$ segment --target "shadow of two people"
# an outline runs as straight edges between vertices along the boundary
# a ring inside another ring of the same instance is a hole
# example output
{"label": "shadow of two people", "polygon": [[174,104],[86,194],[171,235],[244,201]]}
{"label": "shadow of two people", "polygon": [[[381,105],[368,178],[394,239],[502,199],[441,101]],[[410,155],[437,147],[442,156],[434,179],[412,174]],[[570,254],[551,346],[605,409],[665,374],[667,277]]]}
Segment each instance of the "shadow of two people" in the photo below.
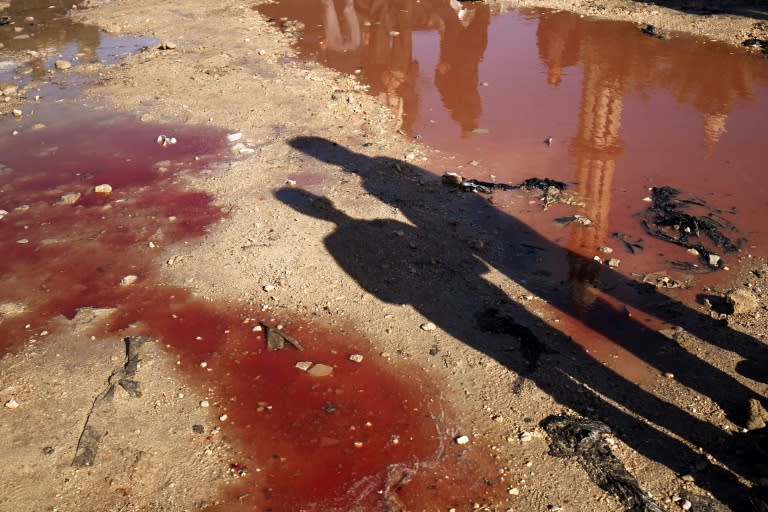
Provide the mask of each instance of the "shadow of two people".
{"label": "shadow of two people", "polygon": [[[731,434],[636,385],[597,361],[573,344],[568,337],[510,299],[502,289],[483,278],[490,265],[561,310],[577,317],[578,313],[558,280],[531,279],[536,272],[536,258],[514,255],[510,247],[519,242],[583,266],[594,263],[553,244],[516,219],[498,210],[478,195],[456,192],[442,187],[432,174],[393,158],[363,156],[318,136],[292,139],[291,146],[316,159],[358,173],[367,192],[402,211],[409,223],[388,219],[365,220],[352,217],[335,207],[330,200],[299,189],[284,188],[275,193],[276,198],[299,212],[335,224],[335,229],[323,242],[343,270],[364,289],[384,302],[410,305],[455,338],[492,357],[524,379],[529,379],[560,403],[587,417],[604,419],[629,446],[683,475],[698,467],[696,483],[736,510],[746,510],[748,489],[733,474],[750,475],[753,467],[747,456],[751,442],[742,436]],[[760,398],[755,392],[720,370],[597,299],[583,320],[591,327],[660,370],[674,372],[679,382],[709,397],[733,417],[738,416],[749,398]],[[594,279],[614,279],[611,293],[621,301],[684,327],[711,343],[727,346],[751,358],[767,360],[763,344],[729,329],[720,333],[710,319],[655,291],[639,294],[634,282],[601,267],[594,270],[609,273]],[[480,251],[467,241],[481,237],[498,241]],[[704,448],[720,462],[715,465],[691,445]],[[518,351],[509,352],[510,339],[518,345]]]}

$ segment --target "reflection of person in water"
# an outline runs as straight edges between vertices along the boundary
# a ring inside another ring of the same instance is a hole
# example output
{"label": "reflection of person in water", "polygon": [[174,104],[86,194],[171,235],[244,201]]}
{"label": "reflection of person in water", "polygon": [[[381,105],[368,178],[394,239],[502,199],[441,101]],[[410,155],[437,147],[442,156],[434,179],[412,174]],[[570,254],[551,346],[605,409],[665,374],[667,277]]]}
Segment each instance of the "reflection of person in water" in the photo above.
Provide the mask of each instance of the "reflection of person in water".
{"label": "reflection of person in water", "polygon": [[325,34],[325,39],[321,44],[326,50],[337,52],[343,52],[356,50],[360,47],[361,39],[360,24],[354,6],[354,0],[344,0],[344,4],[342,10],[342,19],[340,23],[337,10],[333,0],[321,0],[323,7],[323,14]]}
{"label": "reflection of person in water", "polygon": [[440,93],[444,106],[450,110],[453,119],[460,125],[463,137],[478,127],[478,120],[482,111],[481,100],[478,89],[479,81],[479,67],[488,43],[488,29],[490,22],[490,7],[484,3],[460,4],[454,0],[435,2],[435,10],[441,18],[443,28],[441,32],[440,56],[435,73],[435,83]]}
{"label": "reflection of person in water", "polygon": [[417,63],[413,58],[412,31],[412,16],[414,9],[413,0],[396,0],[389,2],[371,2],[369,7],[365,1],[357,1],[360,8],[368,7],[367,13],[371,20],[371,25],[367,35],[367,54],[365,71],[371,83],[372,91],[381,102],[393,109],[397,121],[395,129],[408,129],[412,121],[406,114],[406,103],[411,104],[415,98],[415,78],[418,73]]}

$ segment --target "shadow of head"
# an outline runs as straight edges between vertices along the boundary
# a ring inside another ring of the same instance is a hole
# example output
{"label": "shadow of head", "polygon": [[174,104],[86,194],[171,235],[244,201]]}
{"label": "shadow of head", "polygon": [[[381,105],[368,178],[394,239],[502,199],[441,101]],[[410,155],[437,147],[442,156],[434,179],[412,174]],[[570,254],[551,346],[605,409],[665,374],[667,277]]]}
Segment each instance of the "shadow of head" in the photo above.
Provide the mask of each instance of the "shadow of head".
{"label": "shadow of head", "polygon": [[353,162],[354,158],[361,156],[340,145],[327,139],[321,137],[311,136],[295,137],[287,142],[293,148],[313,157],[318,160],[324,162],[339,165],[346,166]]}
{"label": "shadow of head", "polygon": [[303,189],[291,188],[286,187],[277,190],[274,194],[276,199],[302,214],[338,224],[349,219],[348,216],[335,207],[332,201],[326,197],[313,194]]}

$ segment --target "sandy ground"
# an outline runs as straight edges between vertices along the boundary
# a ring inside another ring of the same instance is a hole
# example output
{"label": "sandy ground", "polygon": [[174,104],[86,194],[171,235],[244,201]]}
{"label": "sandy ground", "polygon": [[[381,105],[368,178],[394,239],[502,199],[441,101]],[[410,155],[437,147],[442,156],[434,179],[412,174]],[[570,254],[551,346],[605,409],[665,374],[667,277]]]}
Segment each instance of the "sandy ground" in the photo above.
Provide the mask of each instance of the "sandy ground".
{"label": "sandy ground", "polygon": [[[605,420],[621,434],[611,438],[613,453],[664,509],[726,510],[712,495],[731,506],[754,485],[746,479],[729,484],[723,467],[739,467],[749,446],[735,433],[746,425],[746,396],[743,416],[737,418],[710,397],[661,374],[645,391],[594,389],[589,384],[602,367],[582,360],[547,320],[553,317],[524,287],[501,271],[478,263],[473,254],[486,233],[474,230],[470,212],[478,201],[450,193],[428,169],[441,170],[445,157],[394,132],[394,118],[351,77],[294,58],[290,36],[268,23],[249,5],[229,0],[219,2],[131,0],[96,3],[76,16],[111,33],[146,35],[174,45],[174,50],[147,49],[113,68],[87,64],[69,72],[99,77],[87,96],[150,121],[212,125],[244,133],[243,144],[252,150],[212,173],[189,180],[189,186],[209,191],[231,215],[196,244],[170,249],[156,259],[164,279],[207,299],[269,307],[328,324],[349,323],[379,351],[395,354],[392,365],[406,359],[440,385],[446,402],[459,413],[460,427],[498,450],[498,465],[521,492],[484,510],[618,511],[626,508],[615,495],[600,488],[576,459],[549,456],[549,443],[538,422],[549,415],[572,411]],[[137,379],[147,385],[140,400],[117,394],[110,435],[95,466],[76,470],[70,464],[88,410],[126,354],[118,339],[91,341],[88,322],[100,322],[99,317],[62,322],[59,336],[29,345],[0,361],[1,401],[16,400],[21,406],[0,410],[0,432],[6,463],[0,467],[0,510],[198,510],[218,501],[231,475],[227,455],[239,449],[237,439],[217,434],[215,413],[193,406],[205,398],[205,389],[186,383],[162,348],[150,343]],[[675,346],[698,356],[756,396],[763,396],[765,384],[738,365],[763,349],[738,340],[764,339],[767,275],[745,272],[732,286],[748,283],[761,302],[757,309],[710,323],[711,313],[701,307],[702,321],[717,339],[737,339],[738,350],[721,346],[702,351],[697,329],[687,327],[668,334]],[[744,18],[745,6],[724,5],[725,15],[694,15],[658,4],[564,0],[547,5],[585,14],[653,24],[663,30],[683,30],[736,44],[749,37],[767,37],[760,11]],[[552,349],[532,376],[521,380],[522,365],[507,361],[496,345],[500,337],[464,322],[479,305],[509,309]],[[359,250],[369,244],[379,244],[394,264],[386,269],[395,296],[374,292],[385,283],[360,277],[362,269],[333,250],[341,246]],[[432,314],[429,303],[403,289],[429,290],[438,283],[446,299],[440,312]],[[324,137],[347,149],[324,161],[316,157],[336,150],[291,141],[298,137]],[[676,432],[677,411],[693,411],[697,433]],[[290,180],[333,203],[318,206],[296,188],[285,188]],[[444,219],[467,218],[466,227],[446,232]],[[504,251],[490,246],[481,258],[500,262]],[[665,403],[656,419],[637,412],[658,408],[657,395]],[[438,329],[427,332],[418,327],[437,318]],[[327,215],[335,208],[348,216],[344,222]],[[503,3],[509,7],[541,5],[528,1]],[[683,4],[685,8],[702,10],[708,2]],[[193,433],[191,424],[202,424],[207,435]],[[171,256],[183,256],[172,267],[163,263]],[[265,283],[276,287],[269,295],[262,291]],[[439,344],[439,359],[429,353]],[[256,251],[243,251],[258,240]]]}

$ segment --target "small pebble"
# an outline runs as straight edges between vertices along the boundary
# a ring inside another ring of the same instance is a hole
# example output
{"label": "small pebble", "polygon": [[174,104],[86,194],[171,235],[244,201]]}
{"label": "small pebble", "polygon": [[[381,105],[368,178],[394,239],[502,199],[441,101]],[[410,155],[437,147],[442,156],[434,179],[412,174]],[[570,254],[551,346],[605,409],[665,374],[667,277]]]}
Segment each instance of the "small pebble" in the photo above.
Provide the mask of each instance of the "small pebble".
{"label": "small pebble", "polygon": [[688,500],[684,500],[680,505],[683,510],[690,510],[692,506],[692,503]]}
{"label": "small pebble", "polygon": [[520,494],[520,490],[518,488],[514,487],[513,487],[509,489],[508,492],[511,495],[516,496]]}
{"label": "small pebble", "polygon": [[359,354],[353,354],[349,356],[349,360],[353,362],[360,363],[363,361],[363,355]]}
{"label": "small pebble", "polygon": [[308,371],[311,367],[313,363],[309,361],[300,361],[295,364],[295,367],[303,371]]}
{"label": "small pebble", "polygon": [[309,374],[315,377],[325,377],[331,375],[332,371],[333,371],[333,367],[323,364],[317,364],[313,365],[308,371]]}
{"label": "small pebble", "polygon": [[95,193],[104,194],[109,194],[111,193],[113,189],[111,185],[107,184],[100,184],[95,187],[94,190]]}
{"label": "small pebble", "polygon": [[274,290],[276,286],[269,284],[263,286],[263,290],[266,292],[270,292]]}
{"label": "small pebble", "polygon": [[206,368],[208,365],[208,363],[204,361],[200,363],[200,367],[202,368]]}
{"label": "small pebble", "polygon": [[694,482],[694,478],[693,476],[689,474],[684,474],[686,475],[681,476],[681,479],[686,482]]}
{"label": "small pebble", "polygon": [[206,408],[210,406],[210,404],[208,400],[202,400],[199,404],[201,408]]}
{"label": "small pebble", "polygon": [[420,326],[421,329],[425,331],[432,331],[437,329],[436,325],[432,322],[426,322]]}
{"label": "small pebble", "polygon": [[467,444],[469,441],[469,437],[465,435],[460,435],[454,439],[457,444],[462,445]]}
{"label": "small pebble", "polygon": [[228,415],[226,414],[222,414],[219,418],[220,421],[226,421],[228,419]]}
{"label": "small pebble", "polygon": [[519,436],[519,440],[522,442],[527,442],[532,440],[534,435],[530,432],[522,432]]}
{"label": "small pebble", "polygon": [[127,275],[122,278],[120,282],[120,286],[128,286],[133,284],[137,281],[138,277],[139,276],[133,275]]}
{"label": "small pebble", "polygon": [[7,408],[10,409],[14,409],[19,407],[19,403],[14,399],[10,399],[3,405]]}
{"label": "small pebble", "polygon": [[54,64],[55,68],[59,70],[66,70],[71,68],[72,66],[71,62],[70,62],[66,60],[56,60]]}

